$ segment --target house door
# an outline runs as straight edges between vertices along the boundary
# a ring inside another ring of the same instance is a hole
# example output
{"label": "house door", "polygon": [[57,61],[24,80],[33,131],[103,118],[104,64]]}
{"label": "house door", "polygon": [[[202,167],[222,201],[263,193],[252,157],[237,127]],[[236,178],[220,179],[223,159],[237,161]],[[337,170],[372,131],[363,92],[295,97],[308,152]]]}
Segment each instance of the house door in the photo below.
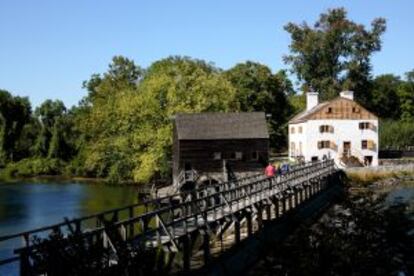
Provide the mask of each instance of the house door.
{"label": "house door", "polygon": [[346,141],[344,142],[343,143],[343,154],[344,156],[348,156],[348,158],[351,154],[351,142],[347,141]]}
{"label": "house door", "polygon": [[364,156],[364,165],[366,166],[370,166],[372,164],[373,156]]}

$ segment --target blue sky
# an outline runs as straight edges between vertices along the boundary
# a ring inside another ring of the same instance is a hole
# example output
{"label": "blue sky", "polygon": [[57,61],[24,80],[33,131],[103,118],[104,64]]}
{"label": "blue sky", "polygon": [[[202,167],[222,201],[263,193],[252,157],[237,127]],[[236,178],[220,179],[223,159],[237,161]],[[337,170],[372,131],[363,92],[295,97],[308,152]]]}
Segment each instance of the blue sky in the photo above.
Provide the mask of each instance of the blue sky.
{"label": "blue sky", "polygon": [[213,62],[219,67],[227,69],[239,62],[249,60],[258,61],[271,67],[274,71],[288,67],[282,61],[283,55],[288,53],[289,37],[282,27],[287,23],[307,21],[313,23],[321,12],[334,7],[346,7],[350,18],[360,23],[368,24],[376,17],[385,17],[387,21],[387,31],[383,38],[383,50],[373,56],[374,74],[390,73],[401,74],[414,68],[414,17],[411,13],[414,9],[414,2],[409,0],[391,1],[366,0],[330,1],[305,0],[275,1],[214,0],[202,1],[179,0],[123,1],[88,0],[54,1],[39,0],[35,1],[5,0],[0,2],[0,88],[8,90],[17,95],[28,96],[35,107],[46,99],[62,99],[67,106],[75,105],[87,93],[81,87],[84,80],[88,79],[91,74],[104,72],[113,55],[123,55],[133,59],[137,64],[146,67],[154,61],[170,55],[185,55]]}

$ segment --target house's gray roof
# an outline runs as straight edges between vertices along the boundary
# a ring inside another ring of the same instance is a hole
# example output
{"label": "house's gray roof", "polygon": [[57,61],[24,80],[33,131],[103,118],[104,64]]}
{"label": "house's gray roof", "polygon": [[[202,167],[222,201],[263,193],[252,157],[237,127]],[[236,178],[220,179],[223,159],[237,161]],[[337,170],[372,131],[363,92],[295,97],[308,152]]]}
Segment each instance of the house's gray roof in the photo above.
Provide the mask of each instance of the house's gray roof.
{"label": "house's gray roof", "polygon": [[217,112],[208,112],[204,113],[185,114],[183,113],[175,115],[175,123],[179,141],[180,140],[207,140],[230,139],[256,139],[261,138],[268,139],[269,135],[264,112],[221,113]]}

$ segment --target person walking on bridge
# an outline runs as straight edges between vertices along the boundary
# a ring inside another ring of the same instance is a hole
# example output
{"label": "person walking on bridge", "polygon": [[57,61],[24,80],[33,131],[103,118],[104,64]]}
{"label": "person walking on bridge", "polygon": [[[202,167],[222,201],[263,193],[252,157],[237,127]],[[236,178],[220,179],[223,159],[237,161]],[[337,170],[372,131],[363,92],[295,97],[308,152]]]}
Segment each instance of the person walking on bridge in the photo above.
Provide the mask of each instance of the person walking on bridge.
{"label": "person walking on bridge", "polygon": [[265,169],[265,175],[268,177],[273,177],[275,174],[275,169],[273,165],[269,162],[268,166]]}

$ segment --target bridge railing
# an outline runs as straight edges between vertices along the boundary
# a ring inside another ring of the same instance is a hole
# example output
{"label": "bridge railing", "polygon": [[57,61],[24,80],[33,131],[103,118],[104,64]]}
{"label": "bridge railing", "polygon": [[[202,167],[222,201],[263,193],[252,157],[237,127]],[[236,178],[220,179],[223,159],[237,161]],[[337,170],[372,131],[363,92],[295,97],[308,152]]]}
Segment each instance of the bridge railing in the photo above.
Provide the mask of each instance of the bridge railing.
{"label": "bridge railing", "polygon": [[[196,228],[208,226],[208,219],[226,216],[225,210],[242,201],[245,207],[248,200],[260,200],[265,194],[265,189],[270,195],[272,190],[281,192],[301,183],[298,181],[294,182],[295,179],[310,177],[317,174],[323,174],[328,169],[333,170],[333,162],[329,161],[310,163],[294,166],[289,173],[269,179],[261,174],[255,175],[235,181],[231,181],[208,187],[199,188],[195,192],[183,195],[182,193],[160,199],[152,200],[139,204],[130,205],[125,207],[112,209],[101,213],[70,220],[66,219],[64,222],[17,234],[0,237],[0,243],[14,239],[23,239],[22,248],[15,251],[19,254],[23,251],[29,251],[34,249],[30,239],[34,236],[47,237],[50,233],[58,231],[69,233],[82,233],[85,237],[93,237],[101,238],[105,233],[105,222],[109,220],[112,224],[116,228],[124,235],[124,239],[140,243],[147,243],[151,240],[155,244],[162,244],[161,236],[167,236],[170,243],[174,243],[174,239],[177,231],[187,232]],[[18,261],[18,255],[0,260],[0,265]],[[83,228],[88,221],[95,225],[90,230]],[[161,205],[160,200],[168,201],[168,205]],[[182,200],[175,200],[178,196]],[[121,213],[126,213],[122,217]]]}

